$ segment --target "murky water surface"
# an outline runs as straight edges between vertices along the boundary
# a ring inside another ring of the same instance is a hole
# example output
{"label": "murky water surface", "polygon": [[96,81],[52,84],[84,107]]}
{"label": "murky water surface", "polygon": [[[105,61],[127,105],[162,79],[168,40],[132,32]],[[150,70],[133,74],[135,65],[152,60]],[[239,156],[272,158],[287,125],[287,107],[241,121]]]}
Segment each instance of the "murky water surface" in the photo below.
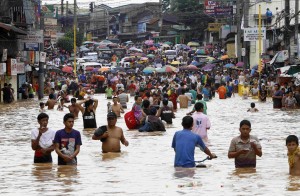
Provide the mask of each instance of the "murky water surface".
{"label": "murky water surface", "polygon": [[[285,143],[286,135],[295,134],[299,136],[300,111],[288,111],[273,110],[271,100],[266,103],[259,103],[255,100],[257,107],[260,111],[256,113],[247,113],[246,111],[250,106],[251,99],[243,100],[239,97],[224,100],[215,99],[208,103],[208,113],[213,127],[209,131],[209,148],[218,155],[217,159],[206,161],[208,168],[187,169],[175,170],[173,166],[174,152],[171,146],[172,137],[177,130],[181,129],[181,119],[190,109],[179,109],[176,115],[173,126],[167,128],[167,133],[140,133],[136,131],[127,131],[123,118],[118,119],[118,126],[122,127],[130,144],[128,147],[122,146],[122,153],[102,155],[100,142],[91,140],[92,132],[84,132],[81,115],[75,122],[74,128],[81,132],[83,144],[79,155],[77,168],[70,166],[57,166],[57,154],[53,152],[54,164],[33,164],[33,154],[30,143],[30,134],[32,129],[38,126],[36,118],[38,114],[38,100],[22,101],[9,105],[0,105],[0,195],[7,195],[139,195],[197,195],[201,194],[216,195],[295,195],[299,194],[300,186],[300,177],[289,177],[288,172],[288,166]],[[252,124],[252,133],[260,138],[263,149],[263,156],[257,160],[257,169],[234,169],[234,159],[227,159],[227,153],[231,139],[239,134],[238,127],[241,119],[249,119]],[[57,130],[63,128],[63,116],[67,111],[61,112],[55,110],[47,112],[50,117],[48,126]],[[98,126],[106,124],[106,107],[107,101],[103,95],[95,95],[99,100],[99,105],[96,114]],[[206,156],[197,149],[196,160],[203,160]],[[129,106],[134,103],[131,97]]]}

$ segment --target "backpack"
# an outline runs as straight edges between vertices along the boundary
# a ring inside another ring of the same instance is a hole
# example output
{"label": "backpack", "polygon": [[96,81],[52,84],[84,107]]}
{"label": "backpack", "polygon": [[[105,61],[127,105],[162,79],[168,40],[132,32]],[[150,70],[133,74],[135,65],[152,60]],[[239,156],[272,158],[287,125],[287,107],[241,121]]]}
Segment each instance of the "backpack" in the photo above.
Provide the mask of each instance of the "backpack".
{"label": "backpack", "polygon": [[129,129],[135,129],[137,125],[137,123],[134,115],[134,111],[130,110],[132,111],[127,112],[124,116],[124,118],[126,125],[128,128]]}

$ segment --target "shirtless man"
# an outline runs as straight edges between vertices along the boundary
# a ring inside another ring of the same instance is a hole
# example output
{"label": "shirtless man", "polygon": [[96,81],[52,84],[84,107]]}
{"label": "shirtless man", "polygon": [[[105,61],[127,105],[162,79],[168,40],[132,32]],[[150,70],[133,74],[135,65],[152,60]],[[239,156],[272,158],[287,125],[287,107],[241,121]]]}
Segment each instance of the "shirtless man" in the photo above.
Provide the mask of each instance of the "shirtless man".
{"label": "shirtless man", "polygon": [[[121,150],[120,141],[123,145],[128,146],[129,142],[125,139],[122,128],[116,126],[117,119],[117,115],[113,112],[109,112],[107,115],[108,126],[107,127],[104,126],[100,127],[101,129],[98,128],[95,132],[92,138],[94,140],[101,140],[102,142],[102,151],[103,153],[114,152],[121,152]],[[106,128],[106,130],[102,130],[105,129]]]}
{"label": "shirtless man", "polygon": [[116,117],[121,117],[120,113],[124,113],[124,111],[121,104],[118,104],[118,97],[113,97],[113,103],[111,107],[112,111],[113,112],[118,116]]}
{"label": "shirtless man", "polygon": [[178,96],[177,100],[179,101],[180,107],[181,108],[188,108],[188,101],[191,101],[191,98],[186,95],[185,94],[185,89],[182,89],[181,92],[182,94]]}
{"label": "shirtless man", "polygon": [[55,103],[56,105],[56,99],[55,101],[54,96],[55,95],[51,94],[50,93],[49,98],[46,103],[45,106],[48,106],[49,111],[50,109],[54,109]]}
{"label": "shirtless man", "polygon": [[68,106],[68,108],[71,114],[72,113],[76,119],[77,117],[78,119],[79,110],[80,112],[80,107],[81,105],[84,101],[77,103],[76,102],[76,98],[72,98],[71,101],[71,105]]}

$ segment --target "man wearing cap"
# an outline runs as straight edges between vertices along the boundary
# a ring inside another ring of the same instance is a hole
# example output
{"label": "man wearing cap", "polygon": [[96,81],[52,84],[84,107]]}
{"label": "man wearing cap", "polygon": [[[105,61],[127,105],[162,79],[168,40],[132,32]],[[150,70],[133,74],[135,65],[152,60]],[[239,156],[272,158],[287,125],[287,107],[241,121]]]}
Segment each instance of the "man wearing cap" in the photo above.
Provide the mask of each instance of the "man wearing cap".
{"label": "man wearing cap", "polygon": [[121,150],[120,141],[123,145],[128,146],[129,142],[125,139],[122,128],[116,126],[117,119],[117,115],[113,112],[109,112],[107,115],[108,126],[102,126],[97,129],[92,137],[93,140],[101,140],[102,144],[102,151],[103,153],[114,152],[121,152]]}

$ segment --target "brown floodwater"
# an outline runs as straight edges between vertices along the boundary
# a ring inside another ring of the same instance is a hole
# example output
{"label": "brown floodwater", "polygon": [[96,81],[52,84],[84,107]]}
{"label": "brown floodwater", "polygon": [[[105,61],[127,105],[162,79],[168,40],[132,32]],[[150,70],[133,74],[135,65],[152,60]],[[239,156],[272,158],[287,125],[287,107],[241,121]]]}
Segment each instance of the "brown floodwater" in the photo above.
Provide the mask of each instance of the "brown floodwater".
{"label": "brown floodwater", "polygon": [[[83,145],[78,156],[78,166],[57,166],[57,154],[53,152],[53,164],[33,164],[33,153],[30,143],[31,130],[38,126],[37,120],[39,100],[18,101],[10,105],[0,105],[0,195],[7,195],[140,195],[197,195],[205,193],[209,195],[295,195],[299,194],[300,186],[300,177],[291,177],[288,173],[287,151],[285,145],[285,138],[290,134],[299,135],[300,110],[288,111],[273,110],[271,99],[264,103],[260,103],[253,99],[243,100],[239,97],[225,100],[220,100],[216,98],[208,103],[208,113],[212,126],[208,133],[209,141],[209,149],[218,155],[217,159],[205,161],[207,168],[184,169],[177,169],[173,168],[174,150],[170,147],[174,132],[181,129],[181,119],[191,109],[179,109],[172,125],[167,127],[167,133],[140,133],[136,131],[128,131],[123,118],[118,119],[117,125],[123,128],[126,137],[129,142],[129,147],[122,146],[122,153],[101,154],[101,142],[91,140],[93,132],[82,131],[83,127],[81,115],[75,122],[74,128],[81,132]],[[252,134],[257,135],[260,140],[263,150],[263,156],[257,159],[257,169],[235,169],[233,159],[227,159],[227,153],[231,139],[239,134],[239,122],[244,119],[249,119],[252,124]],[[66,112],[66,108],[63,112],[55,110],[47,112],[50,117],[48,126],[57,130],[63,128],[63,117]],[[99,100],[99,105],[96,114],[98,126],[106,124],[107,101],[103,95],[95,95]],[[260,111],[256,113],[246,113],[247,109],[253,100]],[[202,160],[207,156],[196,148],[195,160]],[[133,105],[133,98],[131,98],[129,105]]]}

